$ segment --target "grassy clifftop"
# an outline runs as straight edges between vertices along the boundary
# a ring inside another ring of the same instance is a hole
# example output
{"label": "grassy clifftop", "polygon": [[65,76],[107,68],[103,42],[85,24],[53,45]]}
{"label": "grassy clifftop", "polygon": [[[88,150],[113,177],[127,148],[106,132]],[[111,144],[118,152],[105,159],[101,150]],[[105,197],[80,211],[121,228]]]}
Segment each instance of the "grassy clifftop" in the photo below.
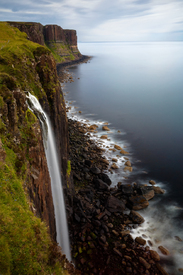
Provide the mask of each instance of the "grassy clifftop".
{"label": "grassy clifftop", "polygon": [[[33,167],[35,161],[31,155],[30,148],[33,150],[39,146],[40,127],[36,117],[27,109],[25,91],[30,91],[39,98],[43,100],[46,96],[45,88],[41,83],[41,77],[47,77],[46,82],[50,87],[50,96],[55,93],[55,88],[59,85],[58,81],[54,79],[54,71],[52,75],[49,66],[49,62],[55,62],[49,50],[45,47],[27,40],[27,35],[6,23],[0,23],[0,274],[4,275],[15,274],[69,274],[67,270],[63,267],[66,263],[58,248],[51,240],[46,223],[34,214],[34,202],[29,200],[28,188],[30,190],[30,172]],[[36,196],[36,186],[32,193],[32,197]]]}

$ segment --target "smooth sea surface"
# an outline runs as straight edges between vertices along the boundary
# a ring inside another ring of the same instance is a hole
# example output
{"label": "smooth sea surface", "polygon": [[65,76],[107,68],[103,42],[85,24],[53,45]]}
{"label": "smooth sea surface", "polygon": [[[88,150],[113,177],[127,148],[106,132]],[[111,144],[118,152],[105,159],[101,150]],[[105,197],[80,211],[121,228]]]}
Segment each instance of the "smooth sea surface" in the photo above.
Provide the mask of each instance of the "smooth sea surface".
{"label": "smooth sea surface", "polygon": [[148,208],[144,213],[145,216],[150,217],[149,223],[156,223],[156,227],[160,238],[170,250],[172,246],[177,247],[176,259],[180,258],[178,262],[170,263],[172,274],[178,274],[174,267],[178,268],[183,258],[183,243],[173,241],[174,236],[178,234],[182,236],[183,227],[183,42],[118,42],[114,43],[79,43],[79,49],[82,54],[92,56],[89,62],[73,66],[68,70],[73,74],[74,82],[66,84],[64,91],[69,92],[65,99],[74,101],[74,105],[79,107],[85,118],[90,118],[92,113],[95,119],[110,122],[110,129],[116,129],[121,131],[123,135],[116,135],[114,139],[118,140],[122,139],[129,145],[128,147],[134,168],[138,177],[134,175],[135,181],[147,183],[151,179],[155,180],[162,187],[166,190],[166,193],[159,198],[153,200]]}

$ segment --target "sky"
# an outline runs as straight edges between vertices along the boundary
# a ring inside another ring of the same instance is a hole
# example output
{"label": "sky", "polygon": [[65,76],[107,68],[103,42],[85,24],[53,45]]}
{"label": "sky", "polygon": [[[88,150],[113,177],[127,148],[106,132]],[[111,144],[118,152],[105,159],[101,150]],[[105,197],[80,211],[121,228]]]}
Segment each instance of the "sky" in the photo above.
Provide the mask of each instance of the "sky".
{"label": "sky", "polygon": [[39,22],[44,25],[49,24],[56,24],[65,29],[74,29],[77,31],[78,41],[81,42],[106,41],[178,41],[183,40],[183,0],[99,0],[0,0],[0,21],[12,21]]}

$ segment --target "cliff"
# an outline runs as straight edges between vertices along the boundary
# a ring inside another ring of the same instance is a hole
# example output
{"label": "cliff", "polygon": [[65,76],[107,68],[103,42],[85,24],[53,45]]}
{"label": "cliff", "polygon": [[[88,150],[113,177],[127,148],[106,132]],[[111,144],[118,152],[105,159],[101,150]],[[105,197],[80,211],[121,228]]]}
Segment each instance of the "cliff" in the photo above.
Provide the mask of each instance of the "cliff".
{"label": "cliff", "polygon": [[[48,48],[32,42],[32,34],[38,42],[43,43],[42,29],[42,25],[36,23],[34,28],[27,24],[19,23],[19,28],[27,32],[29,31],[29,41],[25,32],[20,32],[17,28],[13,27],[6,23],[1,22],[0,25],[0,168],[1,187],[0,212],[0,269],[2,274],[38,274],[41,270],[41,274],[51,274],[57,267],[57,272],[63,272],[62,264],[62,257],[56,246],[54,246],[48,234],[50,232],[52,240],[56,239],[54,212],[51,190],[50,179],[42,141],[40,124],[37,118],[28,108],[26,101],[26,91],[30,92],[37,97],[48,115],[50,116],[56,138],[58,151],[60,154],[60,164],[67,205],[71,213],[72,199],[72,183],[68,169],[69,165],[68,156],[68,143],[67,120],[64,101],[59,81],[57,76],[55,59]],[[40,31],[40,35],[34,36],[35,28]],[[41,217],[44,222],[40,222]],[[75,274],[73,270],[71,274]]]}
{"label": "cliff", "polygon": [[8,22],[10,25],[16,27],[21,31],[26,33],[29,40],[44,46],[47,46],[51,51],[57,63],[61,63],[80,59],[82,56],[79,51],[77,45],[77,35],[75,30],[65,30],[60,27],[61,26],[55,25],[48,25],[44,26],[39,23],[30,22],[24,23],[26,22]]}

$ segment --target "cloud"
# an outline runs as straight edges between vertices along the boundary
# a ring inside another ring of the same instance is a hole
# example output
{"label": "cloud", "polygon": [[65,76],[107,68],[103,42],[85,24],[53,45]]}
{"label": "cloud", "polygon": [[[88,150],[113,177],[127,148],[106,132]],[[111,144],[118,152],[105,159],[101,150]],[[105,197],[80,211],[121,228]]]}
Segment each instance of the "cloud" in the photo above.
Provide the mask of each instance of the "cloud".
{"label": "cloud", "polygon": [[129,0],[73,0],[20,0],[1,0],[0,7],[0,12],[1,20],[8,21],[12,20],[21,21],[35,21],[44,24],[57,24],[65,28],[69,28],[76,29],[78,34],[79,40],[84,41],[94,41],[137,40],[145,40],[158,39],[163,40],[167,37],[170,39],[183,39],[182,33],[183,27],[183,2],[180,0]]}

